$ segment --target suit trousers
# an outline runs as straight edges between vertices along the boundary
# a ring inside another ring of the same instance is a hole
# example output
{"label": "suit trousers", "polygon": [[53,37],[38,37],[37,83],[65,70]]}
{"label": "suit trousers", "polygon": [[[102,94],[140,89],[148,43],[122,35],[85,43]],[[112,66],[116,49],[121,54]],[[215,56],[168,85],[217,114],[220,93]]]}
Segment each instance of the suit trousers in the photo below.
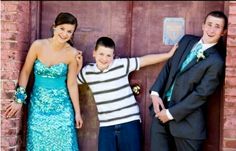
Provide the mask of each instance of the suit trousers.
{"label": "suit trousers", "polygon": [[164,124],[157,118],[155,117],[154,116],[152,120],[151,131],[151,151],[202,151],[203,140],[195,140],[184,138],[180,138],[172,136],[169,129],[169,125],[168,123]]}

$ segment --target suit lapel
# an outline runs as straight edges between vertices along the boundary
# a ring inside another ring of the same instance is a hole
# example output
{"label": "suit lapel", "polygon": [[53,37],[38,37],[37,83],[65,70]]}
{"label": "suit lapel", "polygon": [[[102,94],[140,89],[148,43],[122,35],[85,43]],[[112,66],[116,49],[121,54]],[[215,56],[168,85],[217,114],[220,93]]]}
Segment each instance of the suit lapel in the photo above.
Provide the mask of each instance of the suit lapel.
{"label": "suit lapel", "polygon": [[179,75],[180,71],[180,68],[183,62],[187,56],[190,52],[194,45],[196,43],[200,40],[199,39],[196,39],[192,40],[188,40],[190,41],[185,44],[187,45],[182,46],[184,47],[179,49],[183,49],[185,48],[184,52],[183,52],[182,56],[179,57],[179,59],[176,59],[176,62],[178,62],[178,66],[175,66],[177,67],[173,69],[174,71],[171,77],[172,77],[172,78],[168,80],[166,87],[166,90],[168,90],[171,85],[172,84],[174,80],[178,73]]}
{"label": "suit lapel", "polygon": [[206,49],[204,53],[206,57],[206,59],[209,55],[217,52],[217,49],[218,45],[217,44],[215,45],[214,46],[207,49]]}
{"label": "suit lapel", "polygon": [[[204,54],[206,57],[207,60],[207,57],[211,54],[216,52],[217,51],[216,48],[217,46],[216,45],[214,46],[209,48],[204,51]],[[197,58],[194,58],[183,70],[180,74],[182,74],[183,73],[194,65],[198,63],[197,60]]]}
{"label": "suit lapel", "polygon": [[198,41],[197,40],[193,40],[191,41],[190,41],[186,49],[186,50],[181,58],[180,63],[179,61],[178,71],[178,73],[182,65],[188,54],[189,54],[193,47]]}

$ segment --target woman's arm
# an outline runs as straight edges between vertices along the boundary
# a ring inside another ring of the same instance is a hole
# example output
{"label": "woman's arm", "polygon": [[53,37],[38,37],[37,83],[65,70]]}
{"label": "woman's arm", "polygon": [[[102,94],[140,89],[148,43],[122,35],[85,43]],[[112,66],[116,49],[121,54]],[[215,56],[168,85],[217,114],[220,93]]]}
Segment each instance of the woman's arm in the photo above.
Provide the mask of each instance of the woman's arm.
{"label": "woman's arm", "polygon": [[[18,83],[20,87],[26,88],[29,78],[31,72],[33,67],[34,62],[37,57],[37,49],[39,49],[40,43],[37,41],[35,41],[31,46],[26,57],[26,59],[22,69],[20,73],[20,74],[19,78]],[[11,117],[18,113],[21,109],[22,107],[22,103],[18,103],[14,101],[10,103],[6,108],[5,116],[7,117]]]}
{"label": "woman's arm", "polygon": [[158,54],[153,54],[147,55],[140,57],[140,67],[143,67],[154,64],[159,63],[168,59],[173,56],[174,53],[177,48],[177,44],[176,43],[168,53]]}
{"label": "woman's arm", "polygon": [[67,85],[71,99],[75,112],[76,127],[79,128],[81,128],[83,123],[80,111],[79,98],[79,93],[77,81],[77,72],[78,66],[77,68],[77,63],[75,55],[75,53],[72,54],[70,58],[69,69],[67,79]]}

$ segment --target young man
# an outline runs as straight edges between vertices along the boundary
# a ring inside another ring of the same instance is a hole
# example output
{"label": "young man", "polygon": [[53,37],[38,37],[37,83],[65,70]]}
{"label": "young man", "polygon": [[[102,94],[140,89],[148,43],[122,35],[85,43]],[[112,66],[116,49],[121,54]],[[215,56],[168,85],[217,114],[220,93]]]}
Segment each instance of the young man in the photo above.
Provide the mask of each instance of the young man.
{"label": "young man", "polygon": [[[98,151],[117,151],[117,149],[120,151],[141,151],[141,136],[140,113],[139,108],[136,101],[128,81],[128,77],[129,73],[142,67],[153,64],[161,62],[171,57],[175,51],[176,47],[175,45],[170,52],[163,54],[154,54],[148,55],[138,58],[131,58],[113,59],[114,55],[115,48],[115,44],[111,38],[106,37],[102,37],[97,40],[93,56],[96,62],[85,66],[78,75],[78,82],[88,84],[94,96],[98,112],[98,118],[100,123],[99,136]],[[82,59],[77,58],[79,63]]]}
{"label": "young man", "polygon": [[178,48],[172,58],[170,58],[160,73],[157,79],[150,90],[151,93],[152,103],[150,110],[153,116],[152,120],[151,135],[151,151],[173,151],[176,145],[177,151],[200,151],[202,148],[203,141],[206,137],[206,127],[204,119],[205,118],[204,107],[207,102],[207,97],[213,93],[219,84],[224,70],[224,62],[218,51],[220,47],[219,40],[226,33],[227,25],[227,18],[222,11],[213,11],[207,15],[202,26],[203,34],[202,38],[190,35],[185,35],[178,44]]}

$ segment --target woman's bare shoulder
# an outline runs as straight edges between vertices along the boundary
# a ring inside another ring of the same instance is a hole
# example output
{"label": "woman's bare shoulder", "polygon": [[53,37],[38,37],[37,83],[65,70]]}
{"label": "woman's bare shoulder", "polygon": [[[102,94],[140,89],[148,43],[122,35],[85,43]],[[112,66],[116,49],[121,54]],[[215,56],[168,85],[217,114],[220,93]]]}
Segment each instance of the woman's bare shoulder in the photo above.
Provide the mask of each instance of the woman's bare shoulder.
{"label": "woman's bare shoulder", "polygon": [[39,39],[35,40],[32,44],[34,46],[35,46],[41,47],[47,45],[48,41],[48,39]]}

